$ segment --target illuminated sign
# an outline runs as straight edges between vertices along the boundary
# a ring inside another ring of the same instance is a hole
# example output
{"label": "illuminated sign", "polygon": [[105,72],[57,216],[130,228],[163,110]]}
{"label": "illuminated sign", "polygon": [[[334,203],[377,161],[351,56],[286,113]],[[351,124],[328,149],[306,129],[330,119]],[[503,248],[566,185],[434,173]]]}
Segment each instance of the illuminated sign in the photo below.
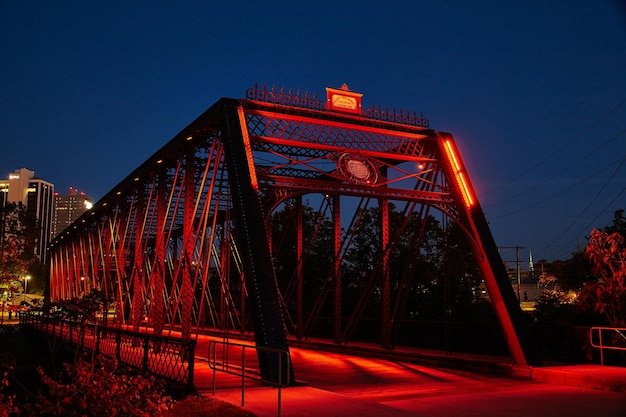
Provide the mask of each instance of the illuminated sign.
{"label": "illuminated sign", "polygon": [[340,89],[326,88],[327,96],[327,109],[361,115],[362,111],[362,107],[361,102],[362,94],[349,91],[348,86],[344,83]]}

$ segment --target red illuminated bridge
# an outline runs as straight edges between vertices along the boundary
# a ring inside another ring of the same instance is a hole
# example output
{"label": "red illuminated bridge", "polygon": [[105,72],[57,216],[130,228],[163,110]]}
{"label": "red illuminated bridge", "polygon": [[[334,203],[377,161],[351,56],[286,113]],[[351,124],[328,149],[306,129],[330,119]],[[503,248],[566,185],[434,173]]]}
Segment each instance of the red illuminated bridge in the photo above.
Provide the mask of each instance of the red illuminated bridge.
{"label": "red illuminated bridge", "polygon": [[[173,328],[187,340],[209,331],[252,332],[258,348],[288,350],[288,338],[300,340],[323,337],[337,344],[349,344],[365,335],[385,349],[395,348],[399,328],[410,315],[409,301],[427,244],[433,245],[425,224],[434,215],[461,231],[473,253],[512,358],[519,365],[538,365],[541,361],[531,339],[505,269],[453,137],[448,133],[432,131],[427,120],[417,113],[362,106],[362,95],[343,88],[328,88],[325,101],[307,93],[255,87],[248,90],[245,99],[221,98],[115,187],[50,245],[50,302],[79,297],[97,289],[110,299],[115,326],[139,330],[146,322],[157,336]],[[365,225],[371,249],[367,254],[367,266],[356,269],[349,256],[362,238]],[[279,374],[277,361],[259,349],[259,369],[265,379],[277,381]]]}

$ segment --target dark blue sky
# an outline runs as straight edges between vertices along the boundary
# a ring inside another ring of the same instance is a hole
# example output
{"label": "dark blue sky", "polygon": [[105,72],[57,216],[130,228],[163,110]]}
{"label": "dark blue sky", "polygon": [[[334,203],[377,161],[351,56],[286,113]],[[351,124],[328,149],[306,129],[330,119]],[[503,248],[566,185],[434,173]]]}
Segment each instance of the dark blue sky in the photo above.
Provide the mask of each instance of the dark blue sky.
{"label": "dark blue sky", "polygon": [[352,90],[363,93],[364,107],[374,104],[423,112],[433,129],[454,134],[498,246],[524,246],[524,259],[531,250],[535,259],[564,259],[584,241],[591,228],[609,225],[615,210],[626,206],[626,5],[617,0],[539,1],[326,1],[304,2],[286,1],[16,1],[0,0],[0,141],[0,176],[4,178],[16,168],[27,167],[62,191],[73,185],[97,200],[220,97],[241,97],[255,83],[282,86],[324,95],[326,86],[337,87],[346,82]]}

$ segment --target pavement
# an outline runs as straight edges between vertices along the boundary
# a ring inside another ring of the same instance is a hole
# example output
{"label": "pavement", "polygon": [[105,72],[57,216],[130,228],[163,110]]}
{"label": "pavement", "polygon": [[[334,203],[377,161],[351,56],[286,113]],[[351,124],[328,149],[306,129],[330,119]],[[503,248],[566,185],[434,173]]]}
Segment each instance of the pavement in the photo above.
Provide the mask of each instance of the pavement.
{"label": "pavement", "polygon": [[[280,416],[307,416],[462,417],[517,417],[553,417],[558,414],[573,417],[626,417],[626,367],[603,366],[592,364],[575,365],[563,364],[538,367],[519,367],[514,365],[509,358],[404,348],[389,351],[370,344],[335,345],[322,341],[307,341],[307,347],[296,341],[291,341],[290,350],[296,378],[300,381],[300,385],[279,390],[256,381],[220,372],[215,373],[215,381],[206,357],[209,336],[200,336],[198,341],[194,380],[198,392],[239,406],[259,417]],[[255,358],[246,358],[246,364],[253,362]],[[234,342],[246,342],[229,339]]]}
{"label": "pavement", "polygon": [[[328,416],[375,417],[552,417],[559,415],[570,417],[626,417],[626,367],[606,366],[595,364],[550,364],[540,367],[522,367],[512,364],[512,358],[401,347],[389,351],[373,344],[359,343],[336,345],[324,340],[290,341],[290,353],[298,385],[280,389],[261,384],[258,380],[239,377],[236,365],[231,369],[234,373],[213,372],[208,363],[208,347],[210,341],[253,344],[251,336],[231,335],[226,339],[221,335],[199,335],[197,341],[194,380],[197,392],[241,407],[259,417],[281,416],[290,417]],[[242,355],[238,346],[228,348],[227,362],[234,364],[243,357],[247,368],[256,366],[256,354],[252,348]]]}

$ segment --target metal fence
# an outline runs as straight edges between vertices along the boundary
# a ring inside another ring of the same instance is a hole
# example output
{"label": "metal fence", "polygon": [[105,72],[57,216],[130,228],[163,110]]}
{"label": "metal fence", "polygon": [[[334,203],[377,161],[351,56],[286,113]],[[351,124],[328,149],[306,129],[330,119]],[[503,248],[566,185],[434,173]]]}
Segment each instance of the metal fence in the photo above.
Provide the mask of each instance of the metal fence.
{"label": "metal fence", "polygon": [[194,369],[195,341],[172,337],[157,336],[152,334],[139,332],[58,318],[31,312],[22,312],[19,316],[21,324],[47,335],[59,338],[78,347],[112,358],[120,364],[126,365],[146,373],[154,375],[176,383],[182,383],[190,393],[194,388]]}

